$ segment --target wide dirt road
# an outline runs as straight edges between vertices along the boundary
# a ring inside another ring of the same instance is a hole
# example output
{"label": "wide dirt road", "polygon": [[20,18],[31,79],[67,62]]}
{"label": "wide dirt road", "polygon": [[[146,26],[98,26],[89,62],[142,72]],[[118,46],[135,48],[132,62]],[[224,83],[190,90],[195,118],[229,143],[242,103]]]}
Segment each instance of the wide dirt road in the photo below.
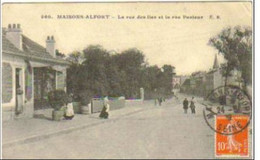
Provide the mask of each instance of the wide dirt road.
{"label": "wide dirt road", "polygon": [[192,115],[189,110],[187,115],[183,114],[182,106],[181,102],[173,98],[174,99],[168,100],[159,107],[152,104],[145,106],[143,111],[133,114],[115,119],[111,118],[104,123],[88,128],[42,140],[22,145],[19,145],[8,148],[3,148],[3,158],[132,158],[155,158],[159,159],[168,158],[214,158],[214,133],[205,123],[202,113],[202,106],[197,104],[197,111],[196,115]]}

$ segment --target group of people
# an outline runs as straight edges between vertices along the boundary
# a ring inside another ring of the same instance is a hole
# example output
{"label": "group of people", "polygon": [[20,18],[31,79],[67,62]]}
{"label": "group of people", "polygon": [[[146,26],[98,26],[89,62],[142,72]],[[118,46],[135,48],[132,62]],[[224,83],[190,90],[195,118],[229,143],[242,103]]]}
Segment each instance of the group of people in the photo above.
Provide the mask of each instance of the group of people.
{"label": "group of people", "polygon": [[[72,97],[69,97],[68,99],[68,103],[64,106],[65,110],[64,117],[66,120],[70,120],[73,119],[74,115],[74,113],[72,101]],[[109,99],[108,101],[108,97],[105,97],[104,100],[103,107],[101,112],[99,116],[101,118],[108,119],[109,115],[109,111],[110,107],[108,103]]]}
{"label": "group of people", "polygon": [[161,106],[163,101],[164,102],[165,102],[165,98],[163,97],[159,97],[155,99],[155,105],[156,107],[158,103],[159,105],[160,106]]}
{"label": "group of people", "polygon": [[184,98],[183,105],[184,112],[186,115],[189,107],[190,107],[192,115],[193,114],[197,113],[196,112],[195,107],[195,103],[194,98],[193,96],[190,102],[190,105],[189,102],[186,97],[185,100]]}
{"label": "group of people", "polygon": [[[67,120],[72,120],[74,116],[74,113],[72,100],[72,96],[71,95],[68,99],[68,102],[65,104],[64,109],[65,110],[64,115],[64,119]],[[105,97],[103,103],[103,107],[101,112],[99,116],[101,118],[108,119],[109,115],[109,111],[110,107],[108,103],[109,99],[108,101],[108,97]]]}
{"label": "group of people", "polygon": [[[65,106],[65,111],[64,118],[67,120],[69,120],[73,119],[74,115],[74,113],[72,101],[72,97],[70,97],[68,98],[68,102]],[[185,100],[184,98],[183,105],[184,113],[187,114],[189,107],[190,107],[192,115],[196,113],[194,97],[193,96],[189,103],[186,97]],[[104,119],[108,119],[109,115],[109,113],[110,107],[108,101],[109,103],[108,97],[105,97],[103,103],[103,107],[101,113],[100,112],[99,117]],[[161,97],[156,99],[155,100],[155,105],[159,104],[160,107],[161,105],[161,103],[166,100],[165,99]]]}
{"label": "group of people", "polygon": [[[72,101],[72,97],[70,97],[68,98],[68,102],[65,106],[65,112],[64,117],[66,120],[70,120],[73,119],[74,115],[74,113]],[[187,114],[189,107],[190,107],[192,115],[196,113],[195,101],[193,96],[192,99],[191,98],[190,103],[187,99],[187,98],[184,99],[183,104],[184,113]],[[104,119],[108,119],[109,115],[109,113],[110,107],[108,101],[109,103],[108,97],[105,97],[103,103],[103,107],[101,112],[99,116],[99,117]],[[161,105],[161,103],[166,100],[160,96],[159,98],[155,99],[155,105],[159,104],[160,107]]]}

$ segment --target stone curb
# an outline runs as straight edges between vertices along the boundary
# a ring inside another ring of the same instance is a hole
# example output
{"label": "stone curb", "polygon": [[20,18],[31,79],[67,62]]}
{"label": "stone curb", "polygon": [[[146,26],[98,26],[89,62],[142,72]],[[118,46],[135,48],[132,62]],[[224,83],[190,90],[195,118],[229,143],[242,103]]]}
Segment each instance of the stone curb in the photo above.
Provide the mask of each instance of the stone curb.
{"label": "stone curb", "polygon": [[141,108],[141,109],[121,115],[114,119],[102,120],[101,121],[88,124],[84,124],[79,126],[67,128],[66,129],[62,129],[52,132],[42,134],[38,134],[34,135],[19,139],[13,140],[15,141],[10,141],[2,144],[2,147],[5,148],[11,147],[15,145],[19,145],[33,142],[38,141],[40,140],[49,138],[60,135],[65,134],[71,133],[71,132],[83,129],[92,127],[103,124],[103,123],[112,122],[116,121],[122,118],[123,117],[132,115],[143,111],[144,109]]}

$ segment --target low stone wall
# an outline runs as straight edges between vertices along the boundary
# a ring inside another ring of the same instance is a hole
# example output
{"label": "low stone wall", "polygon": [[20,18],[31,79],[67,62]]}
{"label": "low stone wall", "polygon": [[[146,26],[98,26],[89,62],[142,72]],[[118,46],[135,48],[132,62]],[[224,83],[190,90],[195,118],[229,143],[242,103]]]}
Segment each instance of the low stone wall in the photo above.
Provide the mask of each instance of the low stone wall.
{"label": "low stone wall", "polygon": [[101,112],[103,105],[103,100],[101,99],[93,98],[91,104],[91,113],[94,113]]}
{"label": "low stone wall", "polygon": [[143,105],[143,102],[145,102],[141,99],[133,99],[129,100],[130,99],[126,100],[126,106],[130,106],[129,107],[134,106],[138,106],[141,105],[139,106]]}
{"label": "low stone wall", "polygon": [[[114,110],[119,109],[125,107],[126,101],[123,97],[118,97],[120,98],[109,98],[109,102],[108,103],[110,106],[110,110]],[[92,114],[93,113],[101,112],[101,111],[103,107],[103,99],[99,98],[93,98],[92,101],[92,106],[91,104],[92,108],[91,106],[92,110]]]}

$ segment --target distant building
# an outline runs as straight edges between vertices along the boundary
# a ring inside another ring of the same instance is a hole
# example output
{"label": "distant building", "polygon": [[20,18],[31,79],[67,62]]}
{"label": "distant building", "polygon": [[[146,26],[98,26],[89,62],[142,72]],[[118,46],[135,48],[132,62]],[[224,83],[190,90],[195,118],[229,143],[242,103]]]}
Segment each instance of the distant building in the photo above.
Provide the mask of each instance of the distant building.
{"label": "distant building", "polygon": [[184,83],[181,87],[181,91],[186,93],[191,94],[198,96],[206,97],[208,93],[214,89],[215,88],[223,84],[223,80],[222,75],[220,71],[220,68],[218,63],[217,56],[215,56],[213,67],[210,71],[207,72],[203,71],[198,71],[191,74],[191,75]]}
{"label": "distant building", "polygon": [[189,93],[190,89],[190,79],[188,78],[186,78],[183,83],[180,87],[180,92],[183,93]]}
{"label": "distant building", "polygon": [[172,83],[174,89],[178,89],[180,87],[181,77],[182,76],[173,76]]}
{"label": "distant building", "polygon": [[216,88],[224,85],[224,79],[222,75],[221,70],[218,63],[217,55],[215,55],[214,63],[212,69],[209,70],[211,71],[208,71],[206,75],[205,88],[206,91],[205,96],[206,96],[212,91]]}
{"label": "distant building", "polygon": [[180,76],[180,86],[182,86],[185,81],[185,80],[189,78],[189,76]]}
{"label": "distant building", "polygon": [[199,72],[195,72],[191,75],[190,80],[190,93],[198,96],[204,96],[205,92],[205,86],[206,76],[206,72],[200,71]]}
{"label": "distant building", "polygon": [[[195,95],[205,97],[205,98],[215,89],[221,86],[225,86],[225,77],[223,77],[221,71],[222,73],[220,66],[218,62],[217,56],[216,54],[214,61],[213,66],[208,72],[204,72],[200,71],[192,73],[190,77],[187,80],[186,78],[184,82],[181,86],[180,89],[181,92]],[[242,83],[241,72],[237,70],[233,70],[231,73],[232,76],[227,77],[227,85],[233,85],[241,87]]]}
{"label": "distant building", "polygon": [[217,88],[224,85],[224,79],[221,73],[220,69],[213,69],[209,71],[206,75],[206,84],[205,82],[206,88],[206,95],[208,94],[216,88]]}
{"label": "distant building", "polygon": [[34,111],[43,108],[48,107],[47,98],[48,92],[55,89],[61,89],[66,90],[66,69],[70,63],[66,61],[56,57],[55,50],[55,41],[53,36],[48,36],[46,42],[46,48],[38,44],[23,34],[19,24],[9,24],[7,29],[3,28],[2,41],[2,113],[3,121],[16,118],[25,117],[33,117]]}
{"label": "distant building", "polygon": [[[208,93],[214,89],[219,88],[217,87],[224,86],[225,84],[225,77],[223,77],[221,72],[222,72],[220,67],[219,66],[217,58],[217,56],[215,56],[214,64],[212,69],[207,73],[206,80],[206,92]],[[233,85],[241,87],[243,81],[242,80],[241,75],[241,71],[236,70],[232,70],[234,71],[231,71],[231,77],[230,75],[227,79],[226,85]]]}
{"label": "distant building", "polygon": [[188,77],[189,79],[189,76],[185,76],[187,75],[183,76],[185,75],[179,75],[177,76],[173,76],[172,85],[173,83],[173,89],[180,89],[183,84]]}

